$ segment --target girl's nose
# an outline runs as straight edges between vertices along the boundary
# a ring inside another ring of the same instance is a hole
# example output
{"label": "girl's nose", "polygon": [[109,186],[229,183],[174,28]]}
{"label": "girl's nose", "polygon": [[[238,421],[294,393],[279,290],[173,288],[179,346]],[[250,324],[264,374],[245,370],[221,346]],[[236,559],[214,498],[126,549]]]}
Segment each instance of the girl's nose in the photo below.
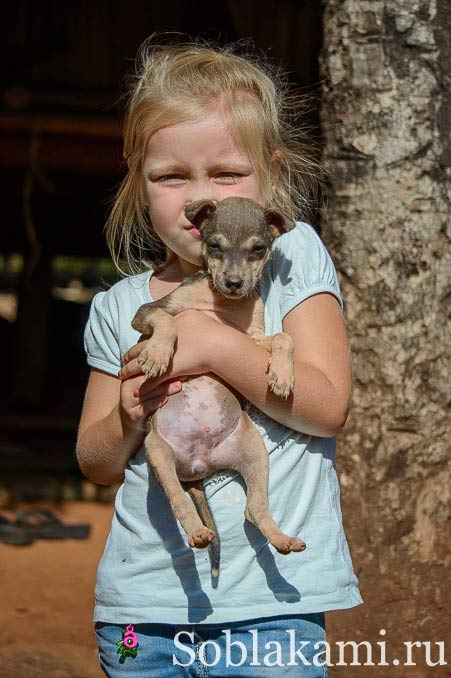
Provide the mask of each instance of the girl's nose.
{"label": "girl's nose", "polygon": [[207,181],[199,181],[191,184],[190,189],[188,195],[185,199],[185,206],[190,203],[199,200],[209,200],[220,201],[221,197],[216,189],[218,188]]}
{"label": "girl's nose", "polygon": [[190,192],[190,196],[185,201],[185,206],[193,202],[200,200],[211,200],[217,202],[221,199],[215,195],[212,191],[204,191]]}

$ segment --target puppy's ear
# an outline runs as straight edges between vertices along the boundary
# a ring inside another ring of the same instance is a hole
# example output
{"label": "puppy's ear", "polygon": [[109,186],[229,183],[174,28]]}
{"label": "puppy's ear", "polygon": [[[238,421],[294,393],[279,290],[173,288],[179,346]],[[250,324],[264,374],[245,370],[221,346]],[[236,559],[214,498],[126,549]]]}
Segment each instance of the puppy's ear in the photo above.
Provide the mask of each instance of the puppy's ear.
{"label": "puppy's ear", "polygon": [[272,229],[274,237],[277,237],[290,230],[294,227],[294,223],[293,223],[281,212],[277,210],[268,208],[264,210],[266,222]]}
{"label": "puppy's ear", "polygon": [[209,220],[211,215],[216,209],[216,203],[212,200],[198,200],[185,206],[185,214],[188,220],[194,225],[200,229],[204,224],[204,222]]}

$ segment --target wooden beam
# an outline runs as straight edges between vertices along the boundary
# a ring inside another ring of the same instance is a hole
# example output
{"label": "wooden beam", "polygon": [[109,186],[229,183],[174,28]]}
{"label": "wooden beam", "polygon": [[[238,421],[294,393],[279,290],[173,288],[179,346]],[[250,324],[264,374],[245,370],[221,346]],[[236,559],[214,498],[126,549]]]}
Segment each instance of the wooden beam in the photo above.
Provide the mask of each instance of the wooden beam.
{"label": "wooden beam", "polygon": [[48,135],[90,137],[120,139],[121,135],[121,125],[117,119],[88,116],[68,116],[34,113],[0,113],[0,131],[27,134],[33,132]]}

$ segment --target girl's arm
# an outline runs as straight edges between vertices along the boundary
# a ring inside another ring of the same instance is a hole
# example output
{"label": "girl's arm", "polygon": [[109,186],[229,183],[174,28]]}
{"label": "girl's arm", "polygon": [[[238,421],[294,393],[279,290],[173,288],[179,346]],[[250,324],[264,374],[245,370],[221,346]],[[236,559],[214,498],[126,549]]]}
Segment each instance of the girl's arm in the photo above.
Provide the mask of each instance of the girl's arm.
{"label": "girl's arm", "polygon": [[[207,359],[210,343],[210,327],[222,329],[217,322],[197,311],[180,314],[178,321],[180,344],[177,353],[178,372],[177,377],[170,371],[165,374],[164,378],[147,380],[135,359],[134,366],[123,379],[94,368],[91,372],[87,388],[78,432],[76,454],[80,469],[87,478],[99,484],[111,484],[122,479],[126,465],[142,444],[146,433],[146,419],[172,395],[180,391],[181,385],[178,376],[200,374],[210,371]],[[137,356],[145,344],[141,343],[132,347]]]}
{"label": "girl's arm", "polygon": [[[295,372],[295,392],[285,401],[277,397],[268,389],[266,369],[268,361],[268,352],[254,343],[250,337],[233,328],[222,325],[199,311],[186,311],[178,316],[179,338],[177,348],[168,372],[160,378],[149,380],[137,391],[144,397],[148,390],[165,381],[185,375],[212,372],[228,383],[259,409],[278,422],[297,431],[312,435],[327,437],[334,436],[343,426],[347,418],[349,408],[351,384],[350,350],[344,320],[338,302],[333,295],[322,293],[308,298],[289,312],[284,319],[283,327],[293,338],[295,346],[294,362]],[[141,371],[136,359],[142,349],[142,345],[136,344],[124,357],[125,364],[120,373],[121,378],[127,378]]]}
{"label": "girl's arm", "polygon": [[255,406],[276,421],[297,431],[316,436],[332,437],[344,426],[348,415],[351,392],[351,357],[344,319],[338,302],[332,294],[320,293],[305,300],[289,312],[283,320],[283,329],[291,335],[295,345],[294,361],[295,381],[294,393],[285,401],[274,395],[268,388],[266,370],[268,355],[264,349],[255,345],[250,337],[228,327],[222,327],[211,347],[209,355],[211,370],[237,390]]}
{"label": "girl's arm", "polygon": [[180,384],[168,383],[155,388],[143,398],[135,398],[132,394],[133,390],[141,385],[145,379],[142,374],[123,382],[113,375],[92,368],[84,400],[77,438],[76,455],[82,473],[89,479],[96,483],[109,485],[122,479],[125,467],[144,439],[146,416],[164,403],[169,395],[180,390]]}
{"label": "girl's arm", "polygon": [[119,480],[128,460],[138,446],[143,434],[132,430],[128,430],[123,426],[119,412],[120,387],[122,383],[116,377],[92,368],[85,395],[82,413],[79,426],[77,439],[76,454],[80,469],[87,478],[99,484],[111,484]]}

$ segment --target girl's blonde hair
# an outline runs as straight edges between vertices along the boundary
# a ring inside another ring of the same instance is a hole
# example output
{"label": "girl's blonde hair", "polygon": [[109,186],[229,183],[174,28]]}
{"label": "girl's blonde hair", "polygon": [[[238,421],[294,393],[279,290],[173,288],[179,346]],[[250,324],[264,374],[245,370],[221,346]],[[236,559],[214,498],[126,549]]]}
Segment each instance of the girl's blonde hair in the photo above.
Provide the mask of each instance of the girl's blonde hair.
{"label": "girl's blonde hair", "polygon": [[138,53],[136,73],[129,80],[124,131],[124,156],[128,165],[128,171],[119,188],[106,225],[107,242],[116,267],[124,274],[119,261],[124,258],[131,273],[139,272],[147,262],[158,271],[173,259],[173,253],[167,249],[152,229],[142,190],[142,170],[148,140],[153,133],[166,126],[198,119],[215,110],[220,112],[228,122],[231,135],[240,150],[248,156],[255,170],[266,205],[281,210],[290,220],[309,219],[316,200],[322,171],[310,146],[304,144],[305,129],[300,125],[299,116],[305,108],[305,96],[290,92],[283,75],[267,62],[266,58],[243,53],[249,43],[241,41],[223,46],[200,40],[175,44],[159,44],[153,35],[143,43]]}

